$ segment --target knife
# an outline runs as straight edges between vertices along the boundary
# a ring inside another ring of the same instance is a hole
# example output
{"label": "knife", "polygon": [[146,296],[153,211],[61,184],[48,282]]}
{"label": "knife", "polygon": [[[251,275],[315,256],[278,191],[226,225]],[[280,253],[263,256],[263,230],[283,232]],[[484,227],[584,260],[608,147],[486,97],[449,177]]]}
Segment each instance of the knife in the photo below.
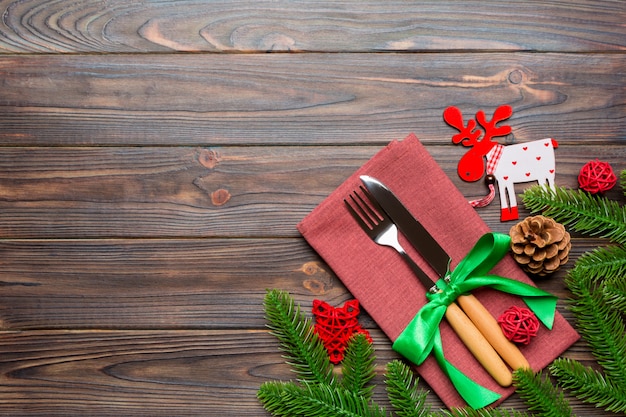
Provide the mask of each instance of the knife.
{"label": "knife", "polygon": [[[369,191],[407,239],[433,268],[441,278],[445,278],[451,258],[440,245],[400,201],[393,192],[377,179],[369,176],[363,175],[361,179]],[[517,346],[507,339],[496,320],[475,296],[470,294],[457,297],[458,303],[474,324],[507,364],[513,369],[526,368],[530,369],[530,365]]]}

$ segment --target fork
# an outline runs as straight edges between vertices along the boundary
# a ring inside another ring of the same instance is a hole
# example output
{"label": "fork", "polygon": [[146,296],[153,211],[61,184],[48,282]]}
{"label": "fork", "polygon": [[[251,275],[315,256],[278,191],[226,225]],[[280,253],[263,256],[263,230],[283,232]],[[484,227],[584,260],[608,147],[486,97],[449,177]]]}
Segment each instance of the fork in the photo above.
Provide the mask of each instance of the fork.
{"label": "fork", "polygon": [[[413,260],[399,243],[397,227],[380,206],[364,187],[360,186],[360,192],[355,191],[349,195],[349,199],[344,200],[348,210],[365,233],[378,245],[390,247],[400,254],[421,282],[432,294],[440,291],[434,283]],[[446,310],[445,317],[455,332],[469,350],[490,375],[502,386],[510,386],[512,382],[512,374],[493,347],[456,303],[451,303]]]}
{"label": "fork", "polygon": [[361,193],[367,198],[365,199],[356,192],[350,194],[351,205],[347,200],[344,200],[351,214],[370,238],[376,243],[382,246],[387,246],[396,250],[407,263],[423,285],[427,288],[430,293],[435,293],[439,291],[437,287],[433,282],[406,252],[399,242],[398,236],[399,234],[398,229],[394,222],[387,216],[382,208],[364,187],[360,186]]}

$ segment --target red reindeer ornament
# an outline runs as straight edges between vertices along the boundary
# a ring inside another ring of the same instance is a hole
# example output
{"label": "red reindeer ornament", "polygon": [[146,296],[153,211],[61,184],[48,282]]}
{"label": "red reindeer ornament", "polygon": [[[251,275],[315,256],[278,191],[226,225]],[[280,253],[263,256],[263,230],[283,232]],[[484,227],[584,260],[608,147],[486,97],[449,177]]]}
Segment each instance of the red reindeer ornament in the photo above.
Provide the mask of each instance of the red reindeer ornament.
{"label": "red reindeer ornament", "polygon": [[473,182],[481,179],[486,172],[486,181],[490,190],[488,195],[481,199],[469,202],[475,207],[484,207],[492,201],[495,195],[495,182],[498,184],[501,206],[501,221],[515,220],[519,218],[514,183],[536,181],[540,184],[546,184],[554,191],[555,165],[554,149],[558,146],[556,141],[550,138],[507,146],[502,145],[491,139],[511,134],[511,126],[497,126],[497,124],[510,118],[513,112],[511,106],[503,105],[496,109],[491,121],[487,121],[483,110],[476,112],[476,120],[469,119],[466,126],[461,112],[457,107],[449,107],[443,112],[444,120],[460,132],[452,137],[453,142],[471,148],[460,160],[457,169],[459,175],[464,181]]}

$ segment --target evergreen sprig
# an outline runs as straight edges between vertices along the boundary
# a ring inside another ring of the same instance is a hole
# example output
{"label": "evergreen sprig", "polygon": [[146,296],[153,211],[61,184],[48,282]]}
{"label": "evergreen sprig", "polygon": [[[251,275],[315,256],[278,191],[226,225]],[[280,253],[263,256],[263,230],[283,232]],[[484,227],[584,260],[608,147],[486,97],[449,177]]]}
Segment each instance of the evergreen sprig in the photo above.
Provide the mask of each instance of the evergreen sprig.
{"label": "evergreen sprig", "polygon": [[572,410],[568,402],[565,398],[563,392],[559,391],[550,381],[547,377],[544,377],[542,372],[535,373],[531,370],[525,369],[517,369],[513,375],[514,381],[521,398],[524,399],[530,410],[536,412],[540,415],[544,416],[559,417],[569,417],[573,415]]}
{"label": "evergreen sprig", "polygon": [[282,291],[272,290],[267,293],[264,302],[267,325],[273,335],[278,339],[285,358],[292,367],[298,378],[301,382],[327,384],[333,386],[337,383],[333,375],[333,368],[322,342],[314,332],[311,321],[301,311],[300,306],[295,303],[288,293]]}
{"label": "evergreen sprig", "polygon": [[593,236],[604,237],[621,244],[626,244],[626,207],[622,207],[616,202],[603,197],[594,196],[582,190],[574,190],[558,187],[554,191],[547,187],[536,185],[525,190],[522,196],[525,206],[533,212],[543,211],[544,216],[551,217],[556,221],[572,227],[576,231]]}
{"label": "evergreen sprig", "polygon": [[601,293],[599,296],[602,302],[607,303],[609,308],[614,309],[622,313],[626,313],[626,272],[626,247],[615,245],[599,248],[582,255],[576,263],[575,267],[568,275],[569,279],[566,282],[576,286],[578,279],[575,278],[580,277],[579,279],[591,279],[589,285],[599,286]]}
{"label": "evergreen sprig", "polygon": [[356,333],[349,341],[346,347],[342,364],[342,371],[343,377],[340,383],[345,389],[363,397],[368,400],[371,398],[374,386],[369,383],[376,376],[374,363],[375,359],[373,347],[364,334]]}
{"label": "evergreen sprig", "polygon": [[377,406],[358,394],[338,386],[333,386],[326,384],[315,384],[305,383],[301,385],[291,382],[270,381],[262,384],[259,391],[258,396],[266,410],[276,416],[288,417],[293,416],[320,417],[336,416],[349,417],[387,417],[385,410]]}
{"label": "evergreen sprig", "polygon": [[[623,249],[611,249],[603,248],[583,255],[566,277],[566,284],[574,296],[570,307],[577,320],[577,328],[590,347],[593,354],[602,368],[602,372],[584,366],[576,361],[561,358],[554,361],[550,366],[550,370],[562,387],[569,390],[581,400],[613,412],[626,411],[626,329],[623,317],[615,305],[626,305],[626,298],[610,290],[607,298],[606,282],[620,282],[626,274],[626,257],[615,258],[616,265],[607,266],[610,260],[609,253],[618,256],[624,253]],[[596,268],[594,264],[599,258],[605,259]]]}
{"label": "evergreen sprig", "polygon": [[388,363],[386,369],[386,390],[391,404],[399,417],[426,417],[430,415],[430,408],[426,403],[427,391],[417,389],[418,380],[415,376],[414,372],[404,363],[398,360],[395,360]]}
{"label": "evergreen sprig", "polygon": [[558,358],[550,366],[550,371],[557,379],[562,387],[569,390],[582,400],[595,405],[608,411],[617,412],[622,412],[626,411],[626,392],[624,387],[617,385],[600,372],[590,367],[584,366],[578,361],[566,358]]}
{"label": "evergreen sprig", "polygon": [[618,245],[609,245],[611,246],[601,247],[585,253],[576,261],[575,268],[571,271],[582,276],[607,277],[622,277],[626,275],[626,247]]}
{"label": "evergreen sprig", "polygon": [[264,302],[268,327],[278,339],[286,359],[298,376],[298,382],[269,381],[262,384],[257,395],[266,410],[276,416],[293,416],[324,417],[330,416],[361,417],[379,417],[386,416],[386,411],[371,400],[372,388],[368,385],[375,375],[373,349],[370,343],[364,335],[356,335],[351,338],[345,352],[342,370],[343,378],[339,381],[333,375],[333,368],[321,340],[313,330],[312,324],[287,292],[272,290],[267,292]]}
{"label": "evergreen sprig", "polygon": [[[626,314],[626,279],[624,279],[626,273],[621,276],[616,275],[606,280],[602,289],[603,291],[606,302],[613,308],[619,311],[623,314]],[[626,254],[623,259],[626,261]]]}
{"label": "evergreen sprig", "polygon": [[[581,400],[613,412],[626,412],[626,327],[623,314],[626,309],[626,208],[603,197],[592,196],[583,191],[559,189],[553,192],[546,188],[537,186],[529,189],[523,195],[524,201],[531,211],[543,210],[543,215],[552,216],[556,220],[572,226],[575,230],[594,236],[600,236],[608,238],[617,244],[593,250],[582,255],[566,276],[565,282],[574,296],[569,305],[577,320],[577,329],[590,348],[602,370],[597,370],[583,365],[575,360],[560,358],[554,361],[549,368],[551,373],[563,388],[570,391]],[[626,192],[626,169],[620,173],[621,185]]]}

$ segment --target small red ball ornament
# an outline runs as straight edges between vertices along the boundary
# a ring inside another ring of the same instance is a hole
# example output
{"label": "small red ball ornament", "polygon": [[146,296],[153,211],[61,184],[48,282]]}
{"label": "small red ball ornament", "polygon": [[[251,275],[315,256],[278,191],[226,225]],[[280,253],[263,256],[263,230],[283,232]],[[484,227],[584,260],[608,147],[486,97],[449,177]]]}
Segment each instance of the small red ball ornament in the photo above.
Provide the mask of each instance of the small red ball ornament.
{"label": "small red ball ornament", "polygon": [[601,193],[610,189],[616,184],[617,179],[609,163],[600,161],[597,158],[595,161],[591,161],[583,166],[578,176],[578,181],[581,189],[582,189],[593,194]]}
{"label": "small red ball ornament", "polygon": [[503,313],[497,320],[505,336],[512,342],[526,345],[530,343],[532,337],[536,336],[539,328],[539,321],[533,312],[526,308],[521,308],[516,306],[512,306]]}

